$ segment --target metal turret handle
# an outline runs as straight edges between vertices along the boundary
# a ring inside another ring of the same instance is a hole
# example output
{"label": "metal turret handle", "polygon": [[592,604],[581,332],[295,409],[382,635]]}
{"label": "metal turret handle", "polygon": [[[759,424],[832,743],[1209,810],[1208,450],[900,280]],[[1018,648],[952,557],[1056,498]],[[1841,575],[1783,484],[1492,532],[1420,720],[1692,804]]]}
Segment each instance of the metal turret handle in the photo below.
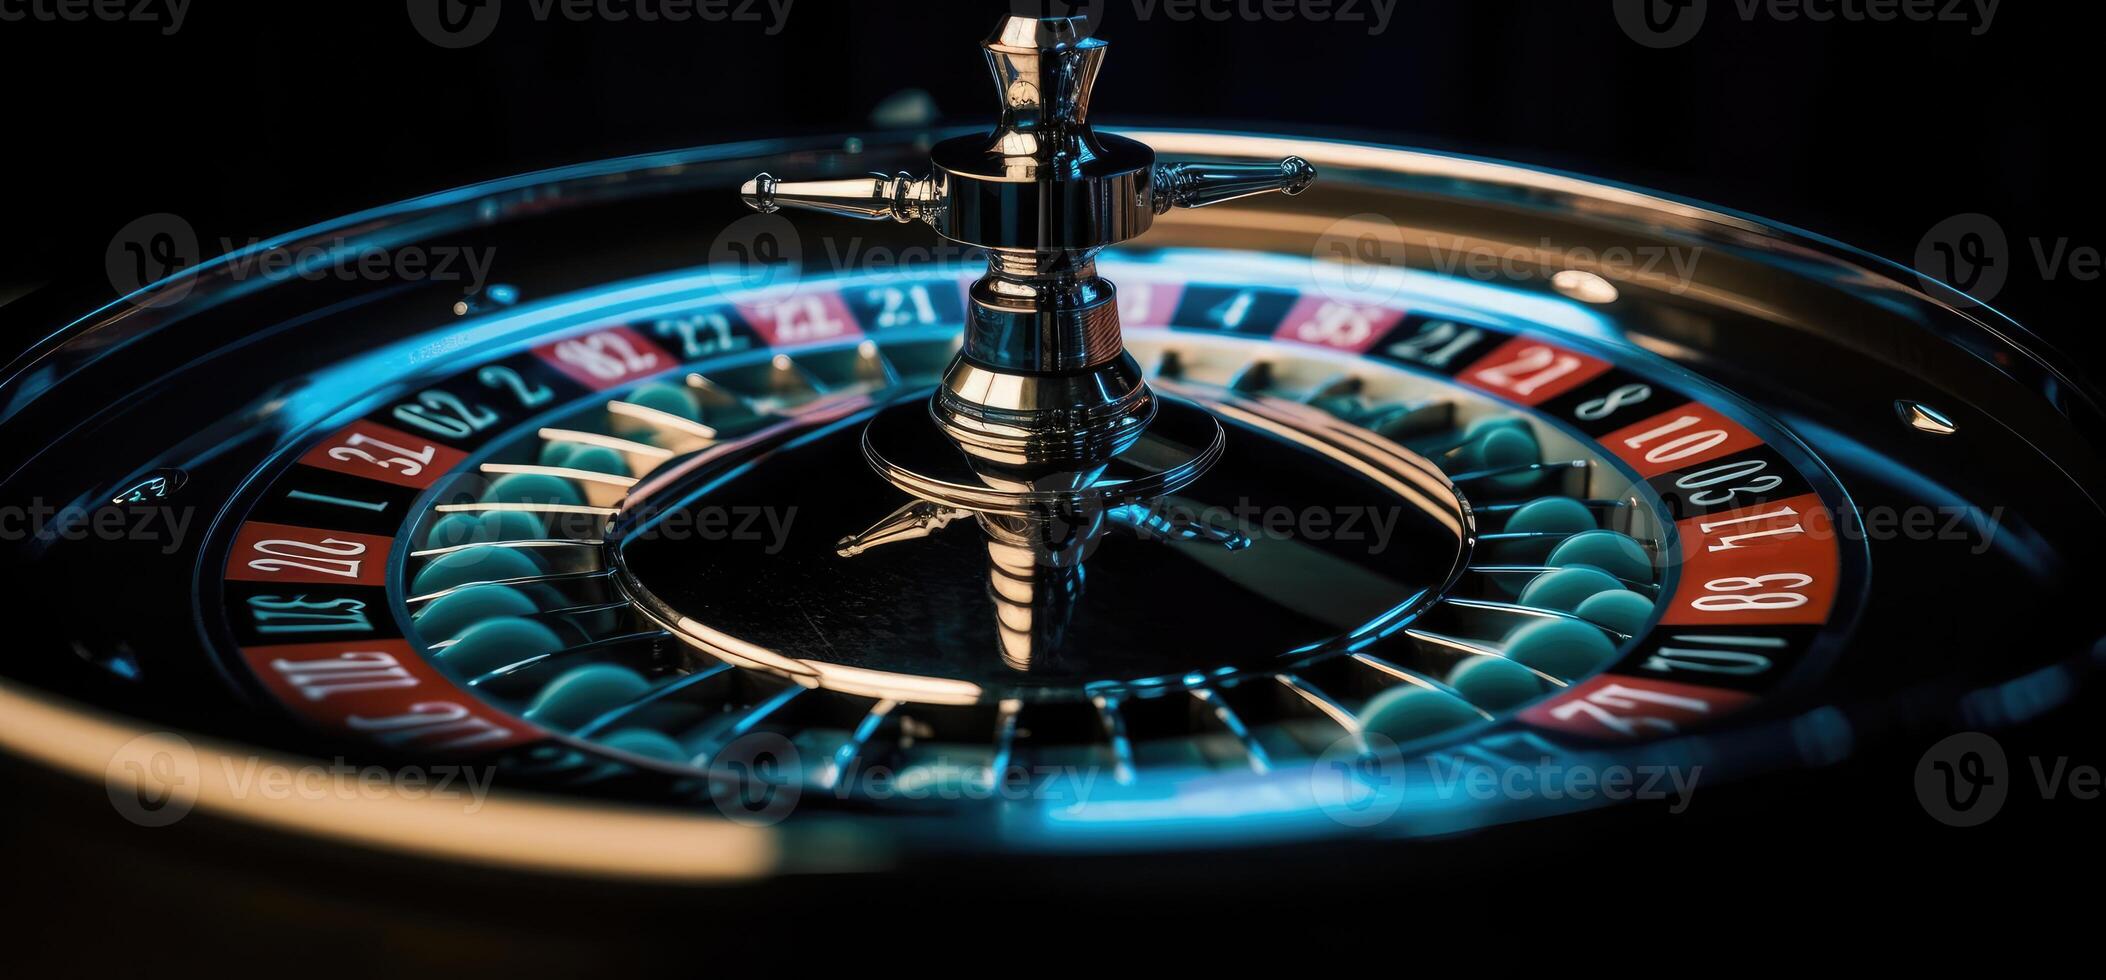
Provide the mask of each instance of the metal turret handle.
{"label": "metal turret handle", "polygon": [[[765,172],[741,186],[741,197],[751,209],[770,214],[784,207],[865,220],[891,219],[903,223],[918,220],[934,222],[947,205],[944,192],[935,180],[902,172],[889,176],[877,172],[864,177],[831,180],[783,182]],[[1159,216],[1174,207],[1197,208],[1275,191],[1291,196],[1301,193],[1316,177],[1315,168],[1300,156],[1288,156],[1276,164],[1189,163],[1155,164],[1149,187],[1150,210]]]}
{"label": "metal turret handle", "polygon": [[1166,213],[1171,207],[1197,208],[1275,191],[1291,196],[1300,194],[1316,179],[1316,169],[1300,156],[1289,156],[1274,164],[1183,163],[1156,165],[1152,183],[1152,207],[1156,214]]}
{"label": "metal turret handle", "polygon": [[918,180],[903,172],[890,176],[875,172],[865,177],[818,181],[783,182],[764,172],[741,186],[741,198],[751,209],[769,214],[785,207],[865,220],[891,218],[902,223],[931,217],[943,207],[938,188],[928,178]]}

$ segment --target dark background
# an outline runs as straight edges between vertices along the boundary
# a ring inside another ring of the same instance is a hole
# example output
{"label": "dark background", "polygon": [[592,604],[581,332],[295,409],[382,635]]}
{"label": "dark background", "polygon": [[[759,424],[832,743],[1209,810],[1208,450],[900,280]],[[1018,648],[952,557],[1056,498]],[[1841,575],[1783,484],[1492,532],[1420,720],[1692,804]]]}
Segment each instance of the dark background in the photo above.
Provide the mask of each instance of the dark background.
{"label": "dark background", "polygon": [[[2009,280],[1994,303],[2083,361],[2092,358],[2098,270],[2041,269],[2031,245],[2106,248],[2095,152],[2104,8],[2096,4],[2008,0],[1978,37],[1967,24],[1742,20],[1735,0],[1710,0],[1703,30],[1678,48],[1650,50],[1620,29],[1609,0],[1399,0],[1385,32],[1368,23],[1199,21],[1137,16],[1136,0],[1103,0],[1101,34],[1115,43],[1096,105],[1098,119],[1358,135],[1551,166],[1682,194],[1787,222],[1910,264],[1927,231],[1953,214],[1986,213],[2007,233]],[[402,1],[251,3],[195,0],[173,36],[156,23],[0,22],[0,302],[49,280],[105,285],[104,248],[129,220],[158,211],[183,215],[206,241],[246,241],[431,190],[587,159],[758,136],[865,129],[876,104],[904,87],[926,88],[949,123],[988,119],[993,98],[975,49],[1008,0],[794,0],[779,34],[760,24],[536,22],[525,0],[509,0],[492,36],[469,49],[444,50],[417,32]],[[1913,749],[1831,770],[1784,774],[1727,788],[1688,818],[1645,817],[1549,838],[1492,838],[1449,865],[1381,867],[1334,891],[1292,886],[1301,864],[1219,884],[1213,929],[1409,903],[1445,898],[1525,932],[1546,928],[1541,911],[1623,920],[1619,938],[1587,955],[1624,963],[1680,913],[1690,936],[1737,955],[1810,927],[1841,932],[1906,915],[1917,952],[1996,952],[2075,939],[2049,929],[1991,930],[1989,920],[2037,910],[2017,897],[2070,894],[2101,881],[2099,851],[2083,846],[2106,802],[2042,801],[2017,790],[2009,815],[1977,831],[1954,831],[1925,818],[1909,786]],[[472,939],[547,964],[604,958],[618,943],[527,944],[470,907],[444,908],[410,868],[379,879],[402,890],[336,896],[329,905],[271,890],[272,874],[318,860],[311,852],[257,854],[268,873],[227,866],[209,840],[144,854],[53,834],[42,810],[10,808],[5,836],[45,851],[43,882],[58,882],[68,924],[85,930],[135,918],[188,931],[156,881],[245,895],[198,906],[215,917],[232,902],[267,948],[323,921],[388,944],[341,943],[341,951],[442,953]],[[2011,757],[2097,762],[2096,697],[2004,738]],[[860,908],[886,908],[892,882],[784,884],[784,908],[851,885]],[[363,917],[407,901],[432,918],[367,935]],[[1101,907],[1097,884],[1069,882],[1046,893],[1071,909]],[[1146,917],[1195,898],[1162,887],[1127,899]],[[578,896],[527,892],[550,909],[581,909]],[[682,936],[682,924],[638,917],[633,929]],[[629,923],[635,905],[615,904],[599,920]],[[684,923],[726,916],[709,898]],[[1063,921],[1042,908],[1020,922]]]}
{"label": "dark background", "polygon": [[[2072,353],[2087,354],[2098,268],[2041,269],[2032,247],[2106,248],[2092,146],[2098,116],[2100,5],[2001,1],[1984,32],[1967,23],[1743,18],[1740,0],[1709,0],[1701,31],[1677,48],[1647,49],[1622,30],[1608,0],[1399,0],[1379,34],[1372,0],[1349,0],[1360,22],[1239,18],[1239,0],[1210,0],[1228,20],[1194,18],[1172,0],[1095,0],[1102,35],[1115,43],[1097,100],[1098,118],[1361,135],[1552,166],[1682,194],[1801,226],[1911,264],[1927,231],[1955,213],[1987,213],[2008,235],[2011,276],[1994,303]],[[172,35],[164,23],[0,21],[0,84],[10,95],[0,141],[0,298],[56,276],[101,281],[105,246],[128,220],[158,211],[183,215],[206,243],[245,241],[419,193],[568,162],[759,135],[863,129],[880,100],[906,87],[926,88],[949,123],[987,119],[993,98],[974,47],[1012,0],[794,0],[775,34],[765,0],[754,2],[759,22],[657,23],[537,19],[528,0],[508,0],[486,41],[452,51],[425,40],[401,0],[256,4],[195,0]],[[1809,0],[1818,9],[1860,9],[1864,0]]]}

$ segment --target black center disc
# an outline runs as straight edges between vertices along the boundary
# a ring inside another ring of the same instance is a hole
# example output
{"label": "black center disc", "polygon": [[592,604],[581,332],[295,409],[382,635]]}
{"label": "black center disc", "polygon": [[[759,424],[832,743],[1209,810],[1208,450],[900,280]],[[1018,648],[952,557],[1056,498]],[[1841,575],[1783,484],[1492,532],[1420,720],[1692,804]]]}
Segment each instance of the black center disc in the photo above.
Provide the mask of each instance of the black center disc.
{"label": "black center disc", "polygon": [[1221,460],[1195,483],[1138,511],[1053,515],[1051,520],[1102,522],[1080,568],[1041,567],[1025,601],[990,559],[989,534],[968,514],[928,532],[844,556],[838,545],[911,501],[867,466],[861,446],[865,425],[880,412],[917,409],[929,394],[925,389],[889,395],[883,405],[780,427],[738,444],[721,444],[673,485],[651,491],[619,520],[613,547],[622,585],[648,614],[712,655],[754,661],[819,685],[871,689],[866,672],[880,672],[876,688],[912,701],[915,679],[937,681],[929,700],[1074,699],[1118,690],[1199,685],[1399,626],[1443,592],[1466,558],[1467,509],[1446,482],[1428,482],[1429,465],[1389,444],[1347,443],[1294,405],[1252,405],[1220,415],[1227,442]]}

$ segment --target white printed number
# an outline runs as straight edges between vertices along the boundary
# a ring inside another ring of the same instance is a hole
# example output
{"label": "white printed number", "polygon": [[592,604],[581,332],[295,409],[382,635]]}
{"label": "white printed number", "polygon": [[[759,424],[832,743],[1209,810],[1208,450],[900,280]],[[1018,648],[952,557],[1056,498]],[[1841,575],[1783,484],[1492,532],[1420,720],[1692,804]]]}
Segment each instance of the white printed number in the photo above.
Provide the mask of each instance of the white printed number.
{"label": "white printed number", "polygon": [[[1710,467],[1690,473],[1676,480],[1675,486],[1679,489],[1695,491],[1688,496],[1689,501],[1697,506],[1712,507],[1727,503],[1740,494],[1765,494],[1775,490],[1784,483],[1782,476],[1764,473],[1768,466],[1768,460],[1750,459]],[[1707,489],[1739,480],[1748,481],[1735,486]]]}
{"label": "white printed number", "polygon": [[1705,582],[1706,595],[1691,600],[1690,607],[1707,612],[1792,609],[1807,604],[1808,595],[1793,590],[1802,589],[1814,583],[1812,577],[1802,573],[1773,573],[1756,576],[1730,576]]}
{"label": "white printed number", "polygon": [[1589,400],[1577,406],[1573,414],[1582,421],[1599,421],[1625,407],[1642,403],[1650,399],[1653,390],[1646,384],[1629,384],[1618,387],[1603,397]]}
{"label": "white printed number", "polygon": [[1368,340],[1375,328],[1372,310],[1334,302],[1326,303],[1317,309],[1310,319],[1298,328],[1297,337],[1303,341],[1331,346],[1356,347]]}
{"label": "white printed number", "polygon": [[656,354],[640,351],[626,338],[617,333],[597,333],[585,337],[564,341],[556,345],[554,352],[560,360],[573,365],[602,380],[616,380],[657,368],[659,359]]}
{"label": "white printed number", "polygon": [[299,570],[353,579],[358,577],[367,548],[365,544],[334,538],[325,538],[318,543],[288,539],[266,539],[253,544],[253,551],[265,557],[248,561],[249,568],[263,572],[277,572]]}
{"label": "white printed number", "polygon": [[499,420],[499,414],[481,405],[471,406],[450,392],[435,389],[421,392],[414,401],[396,406],[393,412],[394,418],[405,424],[443,438],[464,438],[493,424]]}
{"label": "white printed number", "polygon": [[764,313],[775,322],[775,342],[779,344],[796,344],[822,340],[842,335],[848,328],[846,323],[834,316],[829,307],[816,296],[806,296],[783,301],[766,307]]}
{"label": "white printed number", "polygon": [[1633,735],[1642,726],[1668,733],[1676,731],[1676,725],[1667,719],[1619,714],[1638,710],[1642,704],[1651,704],[1701,714],[1709,713],[1710,704],[1702,700],[1609,683],[1583,698],[1565,702],[1552,709],[1551,716],[1563,722],[1584,715],[1611,731],[1627,736]]}
{"label": "white printed number", "polygon": [[1446,368],[1457,355],[1477,344],[1484,336],[1477,328],[1466,328],[1450,321],[1428,321],[1411,338],[1389,345],[1390,356],[1435,368]]}
{"label": "white printed number", "polygon": [[[333,447],[327,452],[330,458],[344,462],[360,460],[381,469],[413,477],[419,475],[432,462],[437,448],[428,444],[420,450],[413,450],[360,434],[353,434],[346,439],[343,445]],[[379,454],[361,447],[370,447]]]}
{"label": "white printed number", "polygon": [[1475,374],[1484,382],[1525,397],[1543,387],[1580,369],[1583,364],[1578,357],[1563,353],[1545,345],[1535,345],[1523,349],[1509,362],[1479,369]]}
{"label": "white printed number", "polygon": [[879,328],[934,325],[937,321],[938,315],[927,286],[917,285],[905,288],[881,287],[870,290],[866,295],[866,301],[876,308],[875,325]]}
{"label": "white printed number", "polygon": [[1656,440],[1669,436],[1675,436],[1647,450],[1643,458],[1650,463],[1667,463],[1699,455],[1725,442],[1730,436],[1722,429],[1707,429],[1683,433],[1682,431],[1701,422],[1699,416],[1682,416],[1671,422],[1625,439],[1625,448],[1639,449]]}

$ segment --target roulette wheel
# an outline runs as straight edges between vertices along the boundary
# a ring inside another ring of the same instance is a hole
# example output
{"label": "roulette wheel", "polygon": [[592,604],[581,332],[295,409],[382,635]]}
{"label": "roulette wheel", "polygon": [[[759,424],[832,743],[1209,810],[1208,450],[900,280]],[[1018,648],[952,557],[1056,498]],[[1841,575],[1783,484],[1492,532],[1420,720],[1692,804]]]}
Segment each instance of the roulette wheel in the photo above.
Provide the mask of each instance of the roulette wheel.
{"label": "roulette wheel", "polygon": [[[801,875],[881,876],[962,859],[1025,868],[1115,856],[1381,852],[1495,827],[1537,832],[1773,772],[1823,767],[1878,745],[2024,722],[2083,688],[2100,630],[2073,610],[2102,583],[2084,548],[2102,537],[2098,404],[2021,327],[1948,286],[1823,238],[1717,207],[1517,164],[1349,141],[1196,130],[1099,130],[1088,118],[1109,46],[1080,19],[1008,17],[981,47],[998,96],[991,126],[726,144],[566,167],[402,201],[259,243],[46,324],[0,374],[1,508],[34,532],[11,535],[6,586],[24,615],[0,690],[0,747],[44,773],[100,783],[131,825],[208,821],[297,848],[654,887],[733,885]],[[410,254],[502,259],[470,295],[439,281],[359,281],[319,270]],[[883,261],[838,262],[840,241]]]}

